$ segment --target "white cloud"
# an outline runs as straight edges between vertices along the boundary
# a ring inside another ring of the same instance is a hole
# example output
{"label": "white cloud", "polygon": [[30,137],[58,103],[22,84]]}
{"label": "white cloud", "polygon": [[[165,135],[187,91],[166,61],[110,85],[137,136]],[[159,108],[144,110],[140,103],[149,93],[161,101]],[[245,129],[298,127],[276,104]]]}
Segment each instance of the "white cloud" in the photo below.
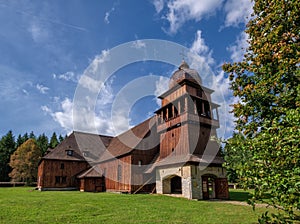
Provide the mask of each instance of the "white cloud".
{"label": "white cloud", "polygon": [[247,24],[246,23],[249,21],[251,13],[253,12],[253,1],[249,0],[238,0],[240,1],[234,0],[229,0],[227,1],[226,2],[224,8],[226,14],[225,23],[225,27],[232,26],[236,26],[241,23]]}
{"label": "white cloud", "polygon": [[44,111],[46,113],[51,113],[52,111],[51,110],[48,106],[44,105],[42,106],[41,107],[42,111]]}
{"label": "white cloud", "polygon": [[41,109],[47,114],[51,115],[51,116],[56,122],[60,124],[61,127],[69,133],[73,130],[73,105],[70,99],[69,98],[65,98],[61,103],[61,111],[55,112],[52,111],[49,107],[45,105],[41,106]]}
{"label": "white cloud", "polygon": [[46,94],[49,89],[49,88],[41,84],[37,84],[36,87],[38,91],[39,91],[41,92],[39,93]]}
{"label": "white cloud", "polygon": [[214,63],[214,60],[212,56],[212,51],[208,49],[210,48],[205,44],[205,41],[203,37],[202,39],[202,31],[200,30],[199,29],[196,33],[196,37],[190,49],[192,52],[198,54],[203,61],[203,63],[208,63],[206,64],[210,65]]}
{"label": "white cloud", "polygon": [[114,77],[110,78],[107,82],[101,85],[101,88],[99,94],[98,93],[97,105],[103,106],[109,104],[111,104],[113,102],[114,96],[112,85],[114,80]]}
{"label": "white cloud", "polygon": [[[103,63],[109,60],[109,50],[103,50],[101,54],[96,56],[91,62],[89,66],[86,68],[78,82],[79,85],[92,93],[97,93],[101,90],[105,95],[112,94],[112,90],[110,87],[111,83],[105,84],[104,82],[106,81],[104,75],[105,77],[106,72],[105,71],[105,67]],[[113,78],[109,80],[112,82]],[[56,74],[55,77],[57,77]],[[102,77],[103,79],[100,78]]]}
{"label": "white cloud", "polygon": [[153,2],[154,8],[155,6],[156,13],[160,13],[164,7],[164,0],[154,0]]}
{"label": "white cloud", "polygon": [[227,50],[228,51],[229,51],[231,55],[230,56],[231,59],[236,62],[242,61],[245,53],[246,53],[246,49],[247,49],[249,45],[247,41],[249,38],[248,34],[244,32],[242,32],[237,38],[234,44],[228,47]]}
{"label": "white cloud", "polygon": [[54,111],[45,105],[41,106],[41,110],[48,114],[68,133],[74,130],[75,127],[77,131],[79,131],[102,134],[107,135],[116,135],[130,128],[129,125],[130,120],[126,116],[126,111],[122,110],[122,107],[118,108],[112,118],[109,110],[101,110],[96,113],[93,108],[82,107],[78,108],[76,113],[79,115],[73,118],[73,102],[69,98],[65,98],[64,100],[60,102],[60,109]]}
{"label": "white cloud", "polygon": [[192,45],[191,50],[192,51],[199,54],[203,53],[207,53],[209,49],[206,45],[204,40],[201,35],[202,33],[201,29],[200,31],[199,29],[196,34],[197,35]]}
{"label": "white cloud", "polygon": [[22,89],[22,92],[26,95],[27,95],[28,97],[29,93],[26,89]]}
{"label": "white cloud", "polygon": [[80,85],[85,88],[94,93],[98,93],[101,88],[104,87],[104,83],[102,81],[98,80],[96,80],[88,76],[85,75],[81,77],[78,83]]}
{"label": "white cloud", "polygon": [[197,70],[199,73],[204,84],[208,84],[211,80],[211,76],[212,72],[210,66],[214,65],[215,62],[212,56],[212,50],[207,46],[203,37],[202,36],[202,31],[200,30],[199,29],[196,33],[195,39],[190,48],[191,53],[188,53],[188,58],[190,63],[190,67]]}
{"label": "white cloud", "polygon": [[62,74],[52,74],[53,78],[55,79],[59,79],[67,81],[72,81],[76,82],[77,80],[74,72],[70,71],[67,72]]}
{"label": "white cloud", "polygon": [[214,74],[211,69],[210,66],[215,64],[215,61],[212,56],[212,51],[206,44],[202,34],[201,30],[198,30],[194,41],[190,49],[194,53],[195,53],[199,56],[193,57],[190,58],[191,63],[190,67],[198,71],[203,81],[203,84],[216,91],[212,95],[213,102],[214,102],[220,105],[220,108],[218,109],[219,113],[220,128],[218,130],[219,137],[226,138],[231,136],[234,128],[234,119],[233,114],[229,113],[230,109],[230,104],[234,103],[235,98],[233,98],[231,90],[229,88],[229,80],[225,73],[222,71],[218,74]]}
{"label": "white cloud", "polygon": [[132,46],[137,49],[145,48],[146,47],[146,43],[141,40],[137,40],[133,42]]}
{"label": "white cloud", "polygon": [[218,133],[219,137],[226,138],[230,137],[232,135],[234,128],[234,118],[233,114],[228,112],[231,110],[230,105],[236,102],[237,98],[233,97],[232,91],[229,89],[230,85],[229,78],[225,75],[224,71],[220,71],[219,74],[213,76],[213,80],[212,85],[208,87],[216,91],[212,94],[212,101],[220,105],[219,110],[218,108],[219,116],[220,128],[218,129]]}
{"label": "white cloud", "polygon": [[160,76],[158,81],[156,81],[155,86],[156,88],[154,94],[156,96],[156,102],[158,106],[161,106],[161,100],[157,98],[159,96],[163,93],[168,90],[169,86],[169,78],[161,76]]}
{"label": "white cloud", "polygon": [[31,35],[33,40],[37,43],[43,42],[44,41],[48,38],[49,34],[47,30],[48,29],[43,28],[41,24],[40,24],[36,21],[32,21],[29,27],[28,26],[28,31]]}
{"label": "white cloud", "polygon": [[110,22],[109,18],[112,12],[115,11],[115,7],[112,7],[110,10],[105,13],[104,22],[107,24],[111,23]]}
{"label": "white cloud", "polygon": [[200,0],[202,1],[196,0],[174,0],[167,3],[168,11],[167,15],[165,15],[165,18],[169,21],[170,25],[169,32],[172,33],[176,33],[177,31],[186,21],[191,20],[199,21],[204,17],[214,13],[217,9],[221,7],[222,5],[223,0]]}
{"label": "white cloud", "polygon": [[95,76],[101,71],[100,66],[105,62],[109,61],[110,59],[110,51],[108,50],[102,50],[101,54],[100,55],[96,55],[92,62],[90,64],[84,72],[83,75],[91,76],[91,77]]}
{"label": "white cloud", "polygon": [[111,13],[107,12],[105,14],[104,20],[106,24],[109,24],[110,23],[109,18],[110,14]]}

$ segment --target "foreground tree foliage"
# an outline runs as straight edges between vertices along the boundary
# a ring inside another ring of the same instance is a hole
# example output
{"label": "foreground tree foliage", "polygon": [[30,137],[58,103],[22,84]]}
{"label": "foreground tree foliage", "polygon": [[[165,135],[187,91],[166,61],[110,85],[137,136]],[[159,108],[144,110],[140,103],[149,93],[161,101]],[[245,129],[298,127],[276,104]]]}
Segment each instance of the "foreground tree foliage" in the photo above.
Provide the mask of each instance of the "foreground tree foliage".
{"label": "foreground tree foliage", "polygon": [[291,223],[296,220],[300,220],[299,215],[300,201],[300,96],[299,47],[300,20],[299,15],[300,1],[292,0],[255,0],[254,5],[254,14],[247,26],[246,32],[249,36],[249,46],[242,62],[237,62],[223,65],[223,71],[230,73],[231,85],[234,95],[239,98],[239,102],[233,105],[233,112],[236,119],[236,132],[233,137],[229,139],[225,148],[227,167],[236,171],[244,187],[254,187],[255,191],[251,203],[263,201],[276,207],[282,211],[277,214],[263,214],[260,220],[261,223]]}
{"label": "foreground tree foliage", "polygon": [[9,165],[12,167],[12,171],[9,175],[12,179],[14,181],[23,181],[29,183],[36,181],[38,166],[38,164],[42,156],[42,152],[41,150],[34,139],[29,139],[20,146],[17,149],[11,156]]}

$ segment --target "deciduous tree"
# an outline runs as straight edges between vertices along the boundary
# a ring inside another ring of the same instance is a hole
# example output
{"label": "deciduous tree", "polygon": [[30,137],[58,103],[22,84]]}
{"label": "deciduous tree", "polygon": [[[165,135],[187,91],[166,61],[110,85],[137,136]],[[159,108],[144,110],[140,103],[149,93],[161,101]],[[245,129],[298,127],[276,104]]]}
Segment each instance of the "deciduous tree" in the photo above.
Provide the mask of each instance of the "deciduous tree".
{"label": "deciduous tree", "polygon": [[[224,64],[223,69],[230,74],[231,86],[234,96],[239,97],[239,102],[233,105],[233,112],[236,119],[236,134],[227,142],[226,149],[227,167],[236,170],[244,187],[255,187],[252,203],[262,200],[286,212],[271,215],[265,214],[261,217],[261,222],[272,223],[291,222],[300,218],[295,215],[295,211],[300,209],[300,88],[299,59],[300,51],[299,47],[300,19],[300,1],[290,0],[255,0],[253,17],[248,23],[246,32],[249,36],[249,46],[244,57],[244,61]],[[267,202],[263,200],[267,195],[271,198]]]}
{"label": "deciduous tree", "polygon": [[29,139],[20,146],[17,149],[11,156],[9,165],[12,167],[12,171],[9,175],[12,179],[14,181],[24,181],[28,183],[35,181],[37,176],[38,164],[40,160],[42,155],[42,151],[41,150],[34,139]]}

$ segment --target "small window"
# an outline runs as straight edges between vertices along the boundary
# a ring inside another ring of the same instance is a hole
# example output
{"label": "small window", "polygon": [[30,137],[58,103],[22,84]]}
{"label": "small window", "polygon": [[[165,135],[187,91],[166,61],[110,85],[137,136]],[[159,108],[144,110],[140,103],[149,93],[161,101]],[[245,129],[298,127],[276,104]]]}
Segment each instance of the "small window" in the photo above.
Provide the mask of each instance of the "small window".
{"label": "small window", "polygon": [[172,148],[172,152],[174,152],[174,148]]}
{"label": "small window", "polygon": [[196,92],[197,96],[202,97],[202,90],[198,89],[197,90],[197,94]]}
{"label": "small window", "polygon": [[106,176],[107,168],[104,168],[103,172],[103,176]]}
{"label": "small window", "polygon": [[60,176],[55,176],[55,184],[59,184],[60,182]]}
{"label": "small window", "polygon": [[66,182],[67,178],[66,176],[63,176],[61,179],[62,184],[66,184],[67,180]]}
{"label": "small window", "polygon": [[138,166],[141,167],[142,165],[142,161],[140,159],[138,162]]}
{"label": "small window", "polygon": [[121,181],[122,177],[122,166],[120,165],[118,165],[118,181]]}
{"label": "small window", "polygon": [[61,163],[60,169],[64,169],[64,163]]}
{"label": "small window", "polygon": [[84,157],[89,157],[89,151],[84,151],[83,154]]}
{"label": "small window", "polygon": [[73,150],[68,149],[67,151],[66,149],[66,152],[68,156],[72,156],[73,154]]}

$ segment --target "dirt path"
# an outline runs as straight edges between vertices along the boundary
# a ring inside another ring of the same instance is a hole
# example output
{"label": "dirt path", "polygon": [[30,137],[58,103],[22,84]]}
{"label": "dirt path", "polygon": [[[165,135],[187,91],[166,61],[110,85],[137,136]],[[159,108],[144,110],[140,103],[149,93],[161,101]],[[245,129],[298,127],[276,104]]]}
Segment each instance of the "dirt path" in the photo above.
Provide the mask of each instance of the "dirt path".
{"label": "dirt path", "polygon": [[[234,201],[218,200],[214,200],[216,201],[211,201],[214,202],[225,203],[230,204],[239,205],[248,206],[252,206],[250,205],[246,202],[238,201]],[[254,206],[259,207],[271,207],[270,205],[266,204],[257,204]]]}

